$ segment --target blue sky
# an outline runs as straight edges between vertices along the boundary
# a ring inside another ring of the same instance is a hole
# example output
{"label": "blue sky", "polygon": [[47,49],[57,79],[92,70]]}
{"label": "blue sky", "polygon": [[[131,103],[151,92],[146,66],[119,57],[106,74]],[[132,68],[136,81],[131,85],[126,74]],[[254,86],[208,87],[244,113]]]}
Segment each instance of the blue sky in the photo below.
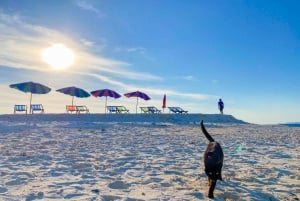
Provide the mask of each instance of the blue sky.
{"label": "blue sky", "polygon": [[[152,99],[148,101],[139,100],[139,105],[161,107],[163,94],[167,94],[167,106],[180,106],[192,113],[218,113],[217,104],[218,99],[223,98],[225,105],[224,113],[249,122],[262,124],[300,121],[300,67],[300,16],[299,11],[300,5],[299,1],[259,0],[243,1],[239,0],[223,1],[219,0],[207,1],[198,0],[180,1],[168,0],[160,1],[132,0],[128,1],[118,0],[103,1],[99,0],[53,0],[49,1],[27,0],[1,0],[0,5],[0,72],[1,76],[0,85],[1,93],[0,114],[12,113],[14,104],[26,104],[29,100],[29,95],[9,88],[9,84],[28,81],[40,82],[54,89],[48,95],[33,95],[33,102],[44,104],[47,113],[63,113],[66,105],[71,103],[71,97],[54,91],[57,89],[69,86],[77,86],[89,91],[106,88],[112,89],[122,94],[137,90],[147,93]],[[59,42],[74,51],[75,59],[74,64],[66,70],[56,70],[42,61],[41,50]],[[92,113],[104,112],[105,98],[75,99],[75,104],[86,104]],[[116,100],[109,98],[108,104],[124,105],[135,112],[136,99],[123,97]]]}

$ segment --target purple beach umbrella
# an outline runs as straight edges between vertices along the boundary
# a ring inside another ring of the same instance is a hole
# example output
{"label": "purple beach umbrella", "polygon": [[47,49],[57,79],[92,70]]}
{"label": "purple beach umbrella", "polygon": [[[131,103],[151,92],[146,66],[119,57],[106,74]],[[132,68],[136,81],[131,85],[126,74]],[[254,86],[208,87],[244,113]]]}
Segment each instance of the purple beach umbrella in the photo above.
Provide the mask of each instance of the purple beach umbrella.
{"label": "purple beach umbrella", "polygon": [[105,106],[105,112],[106,114],[107,102],[107,98],[108,96],[116,99],[121,97],[121,95],[114,91],[109,89],[101,89],[93,91],[90,93],[95,97],[101,97],[105,96],[106,97]]}
{"label": "purple beach umbrella", "polygon": [[142,99],[146,100],[146,101],[151,99],[148,95],[142,92],[138,91],[133,91],[135,92],[130,92],[123,95],[126,96],[128,98],[133,97],[137,97],[136,110],[136,114],[137,112],[138,102],[138,98],[142,98]]}

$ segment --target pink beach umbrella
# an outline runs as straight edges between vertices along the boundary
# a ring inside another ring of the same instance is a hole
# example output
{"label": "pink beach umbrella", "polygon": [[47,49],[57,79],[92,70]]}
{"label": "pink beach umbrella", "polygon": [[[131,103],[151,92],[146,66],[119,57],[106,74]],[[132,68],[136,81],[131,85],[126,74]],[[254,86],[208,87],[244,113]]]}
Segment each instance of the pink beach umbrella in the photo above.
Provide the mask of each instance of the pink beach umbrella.
{"label": "pink beach umbrella", "polygon": [[142,92],[138,91],[133,91],[135,92],[130,92],[123,95],[126,96],[128,98],[133,97],[137,97],[136,110],[136,114],[137,112],[138,102],[138,98],[142,98],[142,99],[146,100],[146,101],[151,99],[148,95]]}
{"label": "pink beach umbrella", "polygon": [[105,106],[105,112],[106,114],[107,102],[107,98],[108,96],[116,99],[121,97],[121,95],[114,91],[109,89],[101,89],[97,90],[90,92],[94,97],[101,97],[105,96],[106,97]]}

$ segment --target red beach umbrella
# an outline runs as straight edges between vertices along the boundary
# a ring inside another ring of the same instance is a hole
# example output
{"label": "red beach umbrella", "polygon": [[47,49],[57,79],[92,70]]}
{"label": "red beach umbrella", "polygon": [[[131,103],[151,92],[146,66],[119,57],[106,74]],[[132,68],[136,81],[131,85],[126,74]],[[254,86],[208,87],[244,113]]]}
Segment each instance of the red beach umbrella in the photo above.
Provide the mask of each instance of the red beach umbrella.
{"label": "red beach umbrella", "polygon": [[166,94],[164,94],[163,99],[163,103],[162,105],[163,111],[166,107]]}

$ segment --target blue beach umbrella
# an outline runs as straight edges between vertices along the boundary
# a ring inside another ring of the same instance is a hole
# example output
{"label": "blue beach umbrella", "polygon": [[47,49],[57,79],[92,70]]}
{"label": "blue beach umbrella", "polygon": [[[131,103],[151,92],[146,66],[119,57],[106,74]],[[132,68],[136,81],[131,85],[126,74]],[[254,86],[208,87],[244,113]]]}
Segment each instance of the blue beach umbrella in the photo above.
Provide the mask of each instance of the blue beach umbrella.
{"label": "blue beach umbrella", "polygon": [[39,83],[29,82],[22,82],[24,83],[20,83],[8,85],[12,88],[17,89],[23,92],[28,93],[29,91],[30,95],[30,105],[31,107],[32,98],[32,94],[46,94],[50,92],[51,90],[52,89],[48,87]]}
{"label": "blue beach umbrella", "polygon": [[72,107],[73,105],[74,96],[75,96],[79,98],[85,98],[90,96],[90,94],[86,91],[80,88],[78,88],[73,86],[71,87],[62,88],[55,91],[57,91],[65,94],[68,95],[72,96]]}
{"label": "blue beach umbrella", "polygon": [[133,97],[137,97],[136,110],[136,114],[137,112],[138,102],[138,98],[142,98],[142,99],[146,100],[146,101],[151,99],[148,95],[142,92],[138,91],[133,91],[135,92],[130,92],[123,95],[126,96],[128,98]]}
{"label": "blue beach umbrella", "polygon": [[121,97],[121,95],[114,91],[109,89],[101,89],[93,91],[90,93],[95,97],[101,97],[105,96],[106,97],[105,108],[105,112],[106,114],[107,102],[107,98],[108,96],[116,99]]}

